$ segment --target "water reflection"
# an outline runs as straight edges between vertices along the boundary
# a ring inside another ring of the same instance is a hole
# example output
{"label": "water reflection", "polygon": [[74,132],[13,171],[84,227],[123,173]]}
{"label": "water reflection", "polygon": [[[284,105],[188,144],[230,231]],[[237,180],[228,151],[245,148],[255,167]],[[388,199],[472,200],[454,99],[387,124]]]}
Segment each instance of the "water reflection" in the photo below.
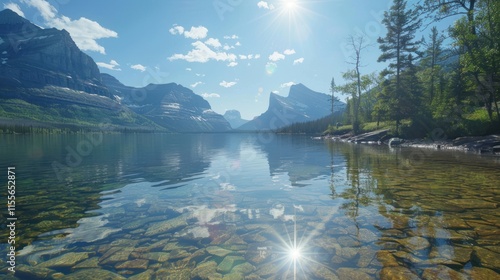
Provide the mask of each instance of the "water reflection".
{"label": "water reflection", "polygon": [[[370,209],[370,204],[376,205],[381,216],[369,222],[379,230],[377,258],[383,268],[380,272],[381,278],[397,275],[406,279],[419,277],[456,279],[464,277],[494,277],[499,270],[499,263],[490,259],[499,259],[500,238],[492,232],[498,232],[500,217],[498,210],[500,199],[498,164],[492,161],[486,162],[484,158],[472,157],[456,153],[406,149],[394,150],[389,153],[381,153],[379,147],[355,146],[345,155],[350,188],[339,195],[348,201],[341,206],[350,217],[359,217],[358,208]],[[358,221],[353,218],[358,231]]]}
{"label": "water reflection", "polygon": [[[68,146],[77,147],[81,137],[27,139],[25,148],[38,144],[40,151],[37,158],[16,162],[18,170],[40,170],[21,179],[26,187],[20,197],[25,226],[20,232],[20,240],[29,246],[20,251],[20,276],[44,272],[71,274],[74,278],[132,276],[162,279],[168,276],[177,279],[216,279],[224,277],[266,279],[284,275],[281,279],[309,279],[446,278],[497,276],[500,266],[499,213],[499,165],[490,160],[453,153],[400,149],[391,151],[384,147],[314,141],[305,137],[277,136],[271,141],[262,141],[258,135],[109,135],[84,158],[79,166],[72,167],[71,180],[57,181],[44,164],[64,160]],[[13,153],[2,148],[2,158],[13,159]]]}

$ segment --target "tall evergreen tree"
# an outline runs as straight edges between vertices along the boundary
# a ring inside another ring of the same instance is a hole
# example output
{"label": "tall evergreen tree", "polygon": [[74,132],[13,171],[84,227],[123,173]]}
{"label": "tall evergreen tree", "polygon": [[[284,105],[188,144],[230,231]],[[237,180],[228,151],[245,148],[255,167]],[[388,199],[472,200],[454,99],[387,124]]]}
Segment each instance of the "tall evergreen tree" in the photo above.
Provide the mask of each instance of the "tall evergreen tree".
{"label": "tall evergreen tree", "polygon": [[439,88],[439,83],[441,80],[441,67],[439,64],[443,58],[443,52],[442,45],[444,40],[444,36],[439,34],[439,32],[435,26],[431,29],[431,33],[429,36],[429,40],[423,44],[427,47],[424,52],[424,56],[422,60],[422,64],[425,69],[424,70],[423,77],[426,82],[426,90],[427,100],[428,106],[432,106],[435,100],[436,92]]}
{"label": "tall evergreen tree", "polygon": [[335,125],[334,120],[334,115],[335,117],[334,110],[334,106],[335,98],[334,94],[336,90],[336,87],[334,78],[332,77],[331,83],[330,86],[331,98],[330,96],[331,106],[332,125]]}
{"label": "tall evergreen tree", "polygon": [[406,9],[406,1],[402,0],[393,0],[393,4],[390,9],[384,13],[383,23],[386,27],[387,33],[384,38],[380,37],[378,40],[382,54],[377,61],[382,62],[390,61],[388,68],[382,74],[394,76],[394,79],[391,79],[391,83],[395,83],[393,87],[386,87],[384,90],[390,99],[392,99],[390,110],[393,111],[396,122],[396,131],[399,132],[399,128],[402,117],[401,104],[405,89],[402,87],[401,74],[407,64],[409,54],[419,54],[418,47],[421,42],[420,40],[415,40],[415,33],[420,27],[422,22],[416,10]]}
{"label": "tall evergreen tree", "polygon": [[407,64],[404,70],[401,75],[401,79],[402,85],[404,89],[404,95],[400,104],[400,109],[402,113],[402,117],[411,119],[413,122],[418,121],[422,121],[425,119],[426,111],[423,105],[423,91],[421,83],[417,75],[418,69],[414,62],[412,54],[409,54],[408,57]]}

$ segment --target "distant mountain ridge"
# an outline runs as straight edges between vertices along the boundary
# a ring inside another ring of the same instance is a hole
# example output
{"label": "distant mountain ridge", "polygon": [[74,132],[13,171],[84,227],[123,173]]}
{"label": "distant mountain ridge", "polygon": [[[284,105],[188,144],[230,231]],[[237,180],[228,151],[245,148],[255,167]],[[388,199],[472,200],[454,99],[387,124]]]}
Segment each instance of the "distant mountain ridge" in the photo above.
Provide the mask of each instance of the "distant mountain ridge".
{"label": "distant mountain ridge", "polygon": [[0,118],[9,121],[46,123],[53,125],[81,125],[87,127],[97,127],[104,122],[116,127],[125,129],[174,131],[179,132],[206,132],[231,130],[230,124],[220,115],[212,111],[208,102],[188,89],[174,83],[162,85],[149,85],[143,88],[127,87],[110,75],[102,75],[93,59],[78,48],[67,31],[53,28],[43,29],[33,24],[8,8],[0,12]]}
{"label": "distant mountain ridge", "polygon": [[200,96],[196,94],[189,89],[175,83],[165,84],[150,84],[142,88],[129,87],[124,85],[111,75],[105,73],[101,74],[103,81],[110,90],[111,94],[115,95],[120,99],[122,104],[130,108],[135,112],[152,120],[156,123],[173,131],[186,132],[221,132],[231,130],[230,124],[223,117],[212,110],[210,104]]}
{"label": "distant mountain ridge", "polygon": [[248,122],[249,122],[249,120],[245,120],[241,118],[241,113],[237,110],[228,110],[223,114],[224,118],[228,121],[233,129],[236,129],[245,124]]}
{"label": "distant mountain ridge", "polygon": [[[288,97],[280,96],[274,93],[270,94],[269,105],[267,111],[245,124],[239,127],[238,130],[252,131],[259,130],[270,130],[277,129],[295,123],[315,120],[331,114],[331,103],[329,100],[330,96],[326,94],[313,91],[302,84],[291,85]],[[334,112],[345,110],[346,104],[337,100],[334,105]]]}

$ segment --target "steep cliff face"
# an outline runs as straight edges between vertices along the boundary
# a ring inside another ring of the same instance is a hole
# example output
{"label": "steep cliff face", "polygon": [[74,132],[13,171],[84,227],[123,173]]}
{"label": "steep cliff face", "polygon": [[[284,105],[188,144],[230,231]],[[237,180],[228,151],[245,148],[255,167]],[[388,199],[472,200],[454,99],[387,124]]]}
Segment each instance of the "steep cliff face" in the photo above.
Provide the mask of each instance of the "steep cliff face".
{"label": "steep cliff face", "polygon": [[[331,104],[329,101],[330,96],[323,93],[313,91],[301,84],[291,86],[288,97],[283,97],[273,93],[270,96],[268,110],[261,115],[249,122],[239,127],[238,130],[270,130],[280,128],[294,123],[310,121],[318,119],[331,114]],[[335,105],[335,111],[340,111],[345,108],[345,104],[338,101]]]}
{"label": "steep cliff face", "polygon": [[90,57],[79,50],[67,31],[54,29],[42,29],[10,10],[2,10],[0,16],[0,125],[28,125],[37,127],[78,129],[83,128],[92,130],[111,129],[118,129],[140,131],[167,131],[144,117],[137,114],[128,108],[119,104],[102,83],[99,70],[94,62]]}
{"label": "steep cliff face", "polygon": [[52,85],[104,96],[110,96],[106,87],[102,85],[99,69],[92,59],[78,48],[67,31],[54,29],[42,29],[31,23],[10,10],[6,9],[0,12],[0,82],[6,85],[31,88]]}
{"label": "steep cliff face", "polygon": [[113,77],[107,74],[102,74],[102,79],[109,89],[111,94],[115,95],[120,99],[122,104],[162,126],[174,131],[185,132],[216,132],[227,131],[231,129],[230,124],[220,115],[214,112],[208,102],[187,88],[174,83],[166,84],[151,84],[142,88],[137,88],[125,86]]}

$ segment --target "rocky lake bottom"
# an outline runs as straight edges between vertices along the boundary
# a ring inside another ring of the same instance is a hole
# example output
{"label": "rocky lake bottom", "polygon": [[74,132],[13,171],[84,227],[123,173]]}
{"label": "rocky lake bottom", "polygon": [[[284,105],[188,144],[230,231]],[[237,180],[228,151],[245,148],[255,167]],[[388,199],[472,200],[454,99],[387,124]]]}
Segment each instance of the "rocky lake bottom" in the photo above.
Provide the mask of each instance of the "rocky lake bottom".
{"label": "rocky lake bottom", "polygon": [[[109,153],[115,139],[102,147],[110,156],[109,165],[97,155],[88,158],[89,165],[81,165],[63,192],[48,179],[19,194],[19,240],[22,244],[17,252],[15,274],[11,274],[4,259],[0,260],[1,272],[6,279],[500,279],[500,273],[500,165],[489,158],[442,151],[423,152],[406,148],[391,151],[386,148],[285,137],[266,143],[247,136],[229,136],[220,140],[192,139],[198,146],[193,150],[193,143],[175,151],[161,140],[140,152]],[[152,154],[159,154],[155,160],[148,159]],[[2,253],[8,247],[2,242]],[[142,171],[133,174],[139,165]]]}

